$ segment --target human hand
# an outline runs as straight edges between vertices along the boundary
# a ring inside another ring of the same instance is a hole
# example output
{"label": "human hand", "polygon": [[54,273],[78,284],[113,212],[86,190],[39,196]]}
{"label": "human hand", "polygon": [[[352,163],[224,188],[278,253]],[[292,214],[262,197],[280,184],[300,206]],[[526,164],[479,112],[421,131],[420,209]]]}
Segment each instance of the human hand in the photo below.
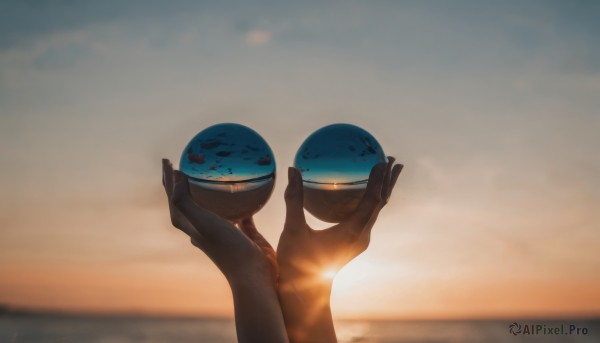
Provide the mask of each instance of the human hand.
{"label": "human hand", "polygon": [[285,193],[287,211],[285,224],[277,249],[280,272],[278,291],[289,339],[293,343],[307,343],[312,342],[333,343],[337,342],[329,301],[331,292],[332,278],[323,278],[323,273],[336,272],[354,258],[368,248],[371,231],[379,213],[388,201],[403,165],[394,165],[395,158],[388,156],[388,163],[377,164],[371,171],[365,193],[354,213],[346,220],[325,230],[314,230],[306,223],[303,207],[303,183],[300,173],[297,169],[290,167],[288,171],[289,183]]}
{"label": "human hand", "polygon": [[224,274],[228,281],[232,290],[237,334],[239,343],[261,342],[268,343],[289,343],[276,288],[277,268],[274,250],[256,229],[251,217],[236,223],[232,223],[213,213],[198,206],[191,198],[187,176],[174,169],[168,159],[163,159],[163,184],[167,195],[172,224],[190,237],[193,244],[204,252]]}
{"label": "human hand", "polygon": [[213,261],[226,277],[230,283],[260,277],[267,277],[273,285],[277,277],[277,267],[274,250],[257,230],[252,218],[244,219],[237,223],[233,223],[213,213],[198,206],[190,196],[187,176],[180,171],[174,170],[169,160],[163,158],[163,183],[169,203],[169,208],[172,224],[190,237],[192,244],[199,248]]}
{"label": "human hand", "polygon": [[336,272],[354,258],[367,249],[370,242],[371,230],[380,211],[388,202],[403,165],[399,164],[394,165],[395,159],[388,156],[388,163],[380,163],[372,168],[365,193],[355,212],[346,220],[329,228],[322,230],[314,230],[306,223],[303,207],[303,183],[301,175],[297,169],[290,167],[288,171],[289,183],[285,193],[287,211],[284,229],[281,235],[277,251],[282,281],[300,278],[319,279],[323,272]]}

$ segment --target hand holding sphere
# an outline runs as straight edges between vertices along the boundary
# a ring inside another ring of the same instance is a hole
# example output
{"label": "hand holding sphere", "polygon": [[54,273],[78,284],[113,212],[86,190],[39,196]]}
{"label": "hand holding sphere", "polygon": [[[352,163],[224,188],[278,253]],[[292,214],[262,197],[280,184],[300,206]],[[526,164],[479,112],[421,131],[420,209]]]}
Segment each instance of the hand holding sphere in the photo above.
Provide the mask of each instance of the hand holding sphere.
{"label": "hand holding sphere", "polygon": [[[306,223],[303,206],[306,206],[305,189],[300,172],[294,168],[289,168],[289,183],[285,193],[286,207],[286,221],[276,250],[280,273],[278,292],[289,338],[293,343],[324,342],[337,342],[330,307],[330,297],[333,277],[337,271],[368,248],[370,241],[371,231],[380,211],[388,201],[397,179],[402,169],[403,165],[394,165],[395,158],[388,157],[388,163],[380,163],[372,168],[365,191],[356,209],[340,222],[324,230],[314,230]],[[333,275],[322,277],[325,271]]]}
{"label": "hand holding sphere", "polygon": [[348,124],[334,124],[321,128],[312,134],[306,139],[297,152],[294,163],[302,176],[304,192],[304,208],[317,218],[326,222],[338,223],[349,217],[356,209],[366,190],[369,174],[375,165],[386,162],[386,157],[380,145],[374,137],[366,131],[356,126]]}
{"label": "hand holding sphere", "polygon": [[[192,243],[206,253],[226,276],[233,293],[238,341],[283,342],[325,342],[337,342],[329,302],[332,282],[321,279],[324,270],[338,270],[368,247],[372,228],[380,211],[387,202],[402,168],[393,157],[386,157],[375,138],[360,128],[347,124],[330,125],[315,132],[302,144],[295,158],[295,166],[288,169],[289,183],[285,193],[286,220],[276,253],[256,228],[251,216],[262,208],[272,193],[275,176],[275,161],[269,145],[253,130],[238,124],[218,124],[205,129],[193,138],[183,152],[180,163],[181,172],[174,170],[168,160],[163,160],[163,179],[173,225],[191,237]],[[325,230],[312,230],[305,221],[304,208],[319,219],[337,224]]]}

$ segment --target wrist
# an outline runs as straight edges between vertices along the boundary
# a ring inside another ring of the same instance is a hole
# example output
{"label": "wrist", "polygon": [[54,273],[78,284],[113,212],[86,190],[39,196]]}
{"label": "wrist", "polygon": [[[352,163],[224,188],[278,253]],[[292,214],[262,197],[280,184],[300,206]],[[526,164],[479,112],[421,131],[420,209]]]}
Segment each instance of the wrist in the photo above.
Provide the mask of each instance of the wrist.
{"label": "wrist", "polygon": [[280,264],[279,277],[279,284],[299,284],[319,288],[317,289],[331,288],[333,282],[332,278],[325,277],[322,272],[318,272],[303,270],[297,268],[283,267]]}
{"label": "wrist", "polygon": [[309,307],[313,304],[320,304],[320,306],[329,306],[329,299],[331,294],[332,284],[332,280],[323,278],[319,275],[288,275],[285,273],[281,273],[277,289],[280,298],[293,299],[297,299],[298,302],[303,303]]}
{"label": "wrist", "polygon": [[288,276],[284,274],[280,274],[278,285],[280,289],[285,290],[291,287],[295,287],[301,290],[312,290],[321,292],[329,290],[332,288],[332,280],[319,275]]}
{"label": "wrist", "polygon": [[246,266],[244,269],[237,270],[233,273],[229,273],[226,277],[232,289],[240,289],[256,287],[267,287],[275,289],[276,287],[272,274],[268,266],[259,265],[253,268]]}
{"label": "wrist", "polygon": [[277,288],[276,286],[270,277],[264,277],[250,276],[248,277],[239,277],[228,279],[232,294],[235,302],[238,299],[253,299],[253,301],[261,301],[265,303],[269,303],[273,301],[277,302],[277,306],[279,307],[278,302],[279,297]]}
{"label": "wrist", "polygon": [[331,280],[324,279],[319,275],[295,275],[291,276],[283,273],[280,277],[277,291],[285,320],[286,328],[291,343],[326,342],[337,342],[333,324],[330,303],[331,287],[332,285]]}
{"label": "wrist", "polygon": [[269,274],[267,277],[245,276],[241,278],[239,274],[234,278],[229,279],[233,299],[236,329],[239,342],[287,342],[287,332],[284,330],[285,324],[275,285]]}

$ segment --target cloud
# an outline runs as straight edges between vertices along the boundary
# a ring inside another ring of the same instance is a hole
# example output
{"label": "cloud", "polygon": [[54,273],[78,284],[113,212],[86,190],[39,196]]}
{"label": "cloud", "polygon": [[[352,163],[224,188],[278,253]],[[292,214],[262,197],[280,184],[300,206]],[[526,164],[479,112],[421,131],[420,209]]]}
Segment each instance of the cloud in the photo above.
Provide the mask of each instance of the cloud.
{"label": "cloud", "polygon": [[271,40],[271,32],[264,30],[252,30],[254,31],[249,31],[246,35],[245,40],[246,44],[250,45],[251,46],[257,46],[264,45],[268,44]]}

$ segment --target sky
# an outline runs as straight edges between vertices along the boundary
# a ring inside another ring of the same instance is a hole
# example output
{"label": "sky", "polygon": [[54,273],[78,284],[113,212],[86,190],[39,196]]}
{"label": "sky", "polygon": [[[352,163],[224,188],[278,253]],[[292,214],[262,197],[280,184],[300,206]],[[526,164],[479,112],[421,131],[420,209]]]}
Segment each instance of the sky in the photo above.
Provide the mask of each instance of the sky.
{"label": "sky", "polygon": [[[26,308],[92,312],[136,312],[171,315],[232,316],[233,307],[226,281],[215,266],[177,230],[171,227],[161,181],[161,157],[170,158],[177,166],[182,149],[197,132],[219,122],[237,122],[255,129],[270,143],[280,173],[292,164],[297,148],[310,133],[330,123],[353,123],[376,136],[385,151],[405,165],[394,195],[375,226],[369,249],[337,274],[331,303],[335,318],[399,318],[580,317],[600,315],[600,155],[596,152],[600,142],[600,5],[593,1],[339,1],[323,2],[81,1],[0,1],[0,303]],[[278,177],[271,201],[254,217],[261,232],[275,246],[283,225],[285,177]]]}

